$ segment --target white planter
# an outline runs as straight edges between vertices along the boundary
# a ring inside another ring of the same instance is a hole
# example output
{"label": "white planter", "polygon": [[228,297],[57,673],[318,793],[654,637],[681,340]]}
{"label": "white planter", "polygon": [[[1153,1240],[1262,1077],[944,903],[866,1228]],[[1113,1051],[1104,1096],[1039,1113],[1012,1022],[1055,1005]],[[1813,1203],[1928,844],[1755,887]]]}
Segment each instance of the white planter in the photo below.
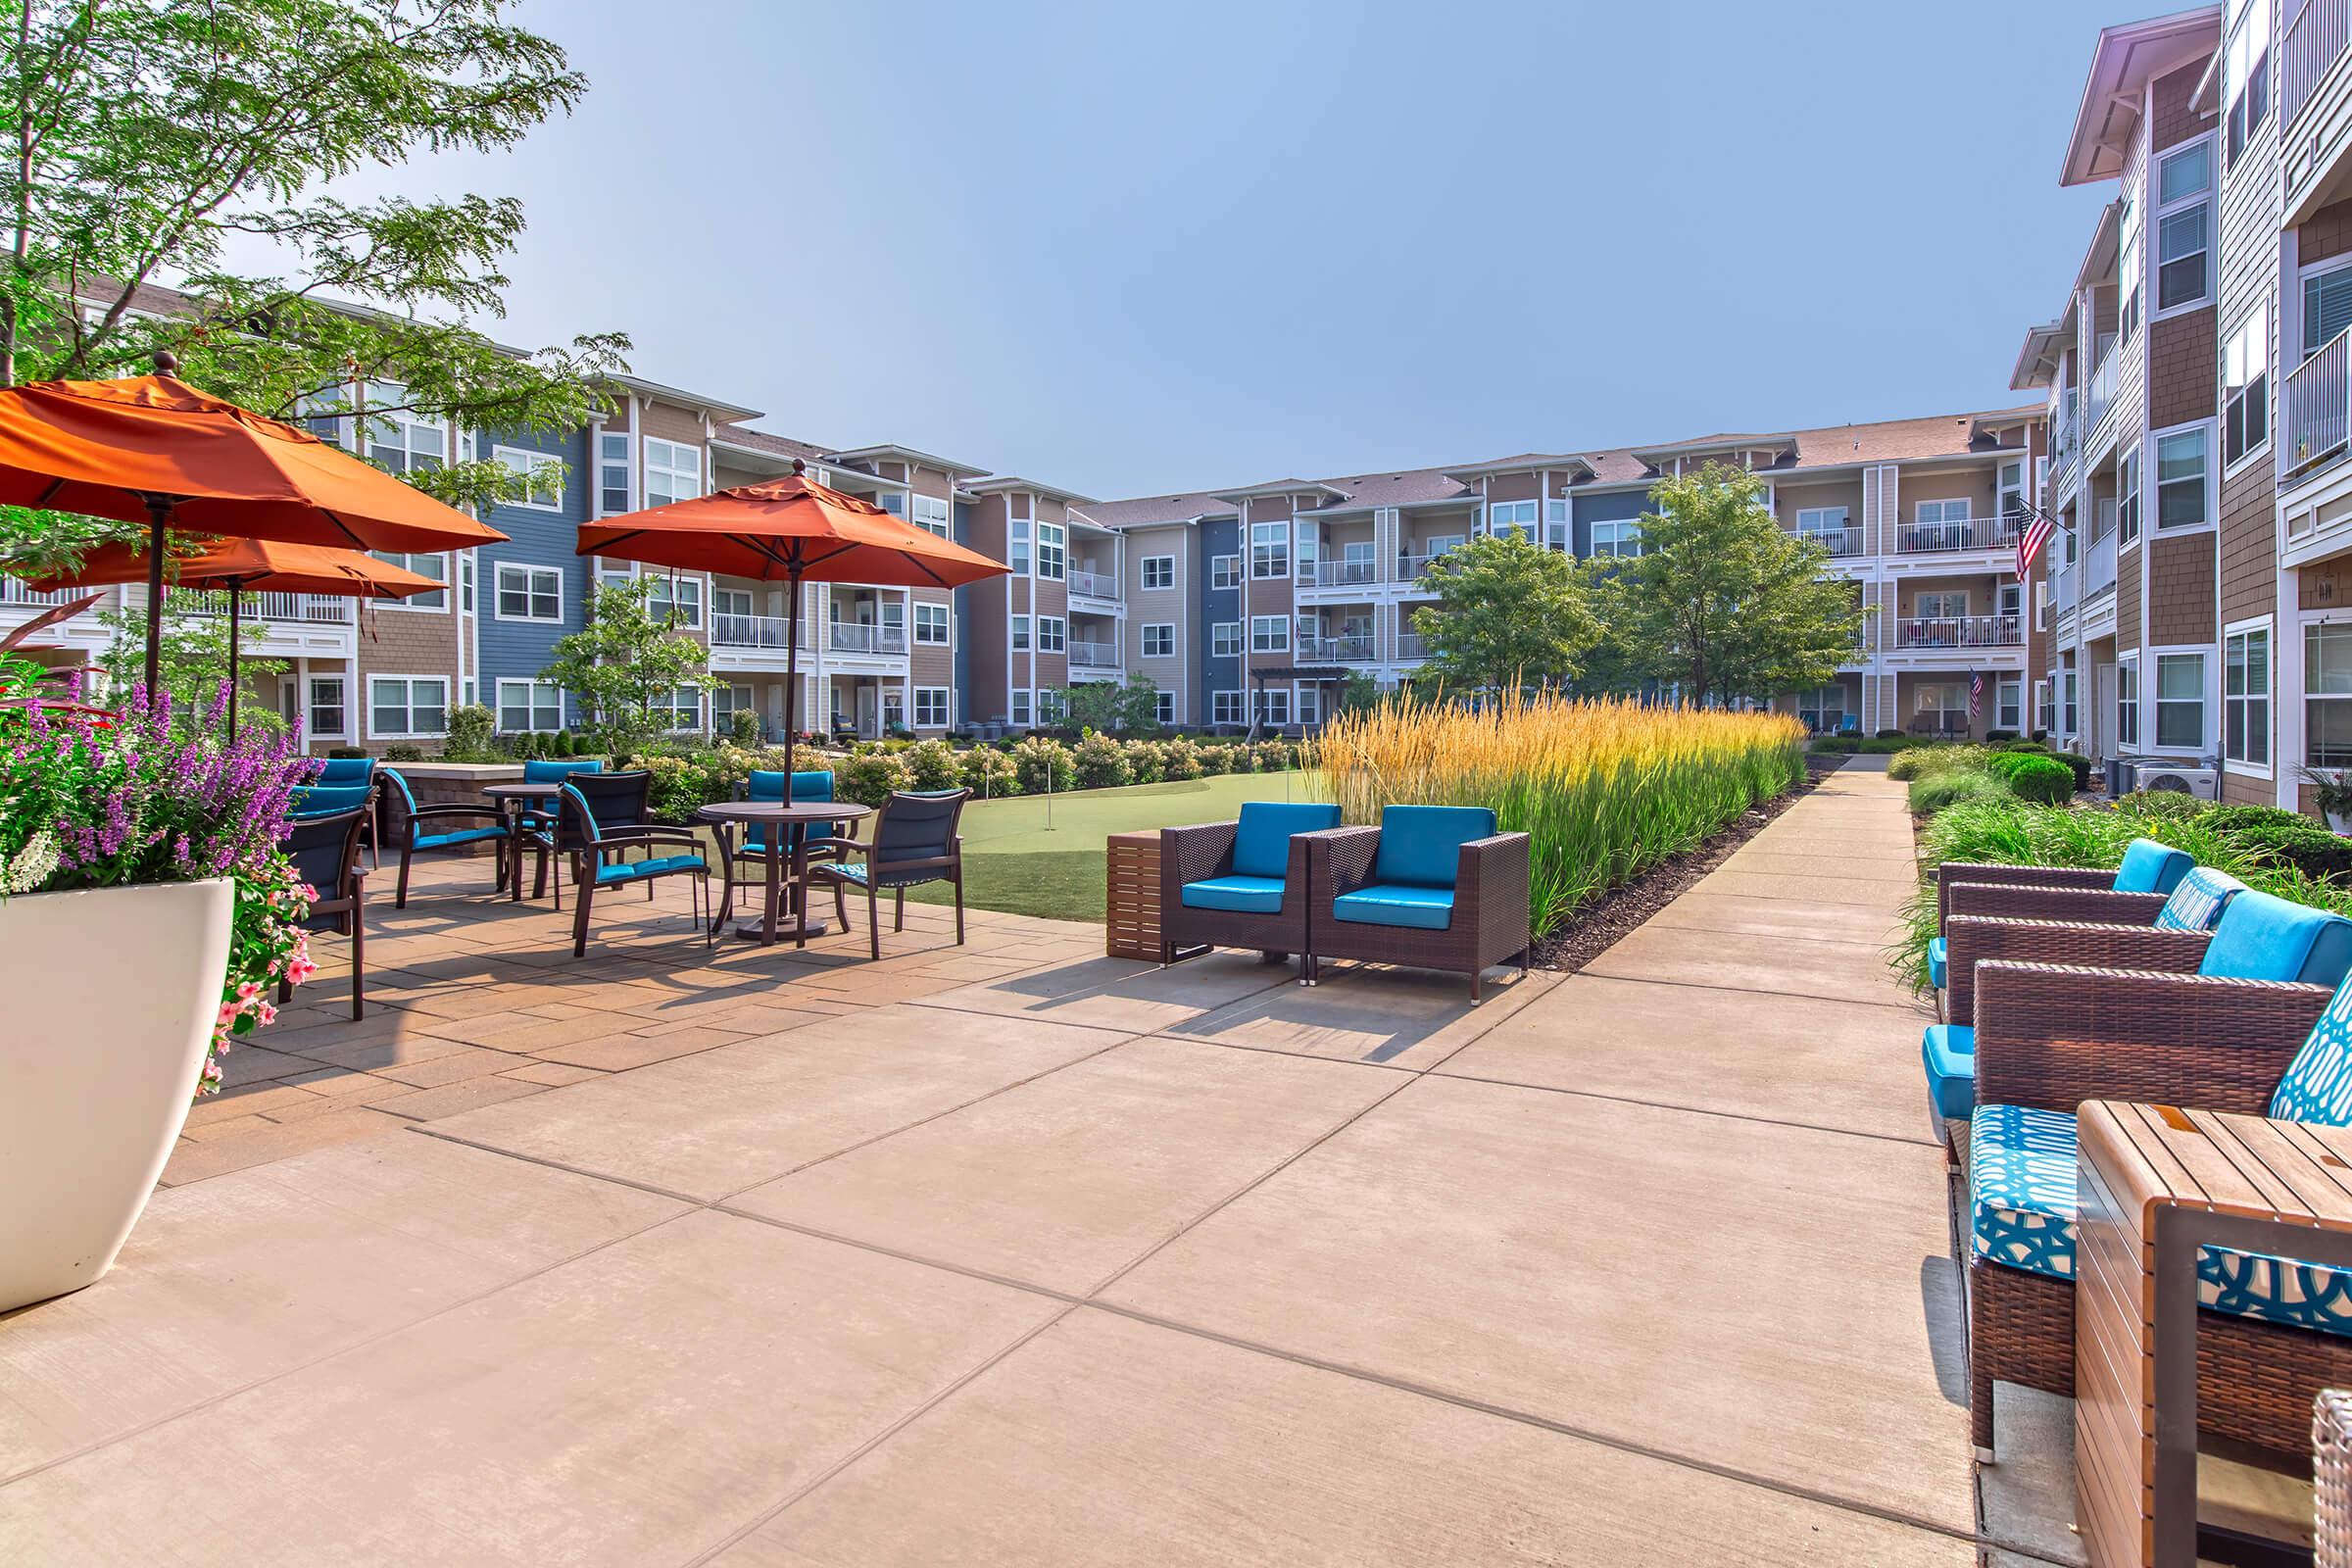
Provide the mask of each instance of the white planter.
{"label": "white planter", "polygon": [[223,880],[27,895],[0,901],[0,996],[7,998],[0,1032],[0,1311],[91,1285],[110,1268],[148,1200],[184,1121],[213,1035],[231,940],[233,883]]}

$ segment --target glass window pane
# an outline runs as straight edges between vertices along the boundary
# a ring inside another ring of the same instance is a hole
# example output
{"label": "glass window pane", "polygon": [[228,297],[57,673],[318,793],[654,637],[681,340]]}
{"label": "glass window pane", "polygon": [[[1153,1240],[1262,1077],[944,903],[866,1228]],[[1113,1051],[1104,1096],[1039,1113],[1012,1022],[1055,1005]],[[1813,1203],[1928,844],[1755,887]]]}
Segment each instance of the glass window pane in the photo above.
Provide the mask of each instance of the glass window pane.
{"label": "glass window pane", "polygon": [[2167,655],[2158,657],[2157,665],[2158,696],[2160,700],[2201,700],[2204,692],[2204,681],[2201,655]]}
{"label": "glass window pane", "polygon": [[2352,696],[2352,624],[2313,624],[2306,628],[2306,691],[2314,695]]}
{"label": "glass window pane", "polygon": [[2201,143],[2166,157],[2160,162],[2159,204],[2167,204],[2210,188],[2210,143]]}

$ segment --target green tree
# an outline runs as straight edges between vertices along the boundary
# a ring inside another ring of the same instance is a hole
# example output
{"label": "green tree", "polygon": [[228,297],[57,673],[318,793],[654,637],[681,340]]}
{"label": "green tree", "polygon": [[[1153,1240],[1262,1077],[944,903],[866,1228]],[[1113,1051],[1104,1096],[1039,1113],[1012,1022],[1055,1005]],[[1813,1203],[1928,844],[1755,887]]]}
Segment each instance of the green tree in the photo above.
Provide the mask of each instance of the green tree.
{"label": "green tree", "polygon": [[[11,47],[0,74],[0,384],[136,372],[169,349],[191,384],[283,418],[371,409],[458,418],[464,428],[569,429],[600,409],[627,340],[604,333],[517,356],[469,323],[504,315],[502,261],[525,226],[520,204],[503,197],[342,199],[325,187],[368,166],[396,166],[416,151],[501,151],[580,99],[587,85],[555,43],[512,23],[513,0],[240,0],[232,6],[156,0],[14,0],[0,19]],[[47,564],[120,526],[14,511],[0,517],[0,545]],[[456,505],[513,496],[520,479],[499,463],[445,462],[404,476]],[[157,313],[147,289],[167,281],[190,306]]]}
{"label": "green tree", "polygon": [[1654,511],[1641,518],[1642,555],[1617,562],[1606,606],[1612,635],[1622,643],[1633,664],[1657,679],[1678,683],[1683,700],[1699,705],[1730,698],[1762,697],[1821,685],[1851,656],[1862,613],[1852,583],[1828,574],[1829,555],[1818,543],[1783,529],[1763,501],[1763,480],[1741,469],[1711,463],[1694,473],[1662,480],[1650,492]]}
{"label": "green tree", "polygon": [[1106,733],[1116,730],[1133,735],[1151,735],[1159,731],[1156,683],[1147,676],[1136,675],[1123,683],[1090,682],[1073,685],[1065,693],[1065,709],[1071,725]]}
{"label": "green tree", "polygon": [[[159,668],[162,684],[181,712],[201,712],[214,702],[228,673],[229,631],[226,613],[198,613],[197,603],[220,603],[217,595],[200,602],[188,591],[172,590],[165,597]],[[268,638],[265,629],[249,617],[241,623],[238,673],[243,690],[238,711],[240,725],[277,733],[285,727],[273,697],[255,701],[256,693],[275,693],[278,676],[288,667],[283,660],[257,657],[256,648]],[[98,611],[97,618],[111,639],[95,662],[107,676],[110,690],[123,694],[144,677],[146,619],[143,608]]]}
{"label": "green tree", "polygon": [[1411,627],[1425,639],[1428,654],[1421,673],[1428,680],[1458,689],[1554,685],[1571,680],[1579,672],[1581,656],[1600,633],[1586,591],[1568,556],[1540,547],[1514,532],[1478,538],[1432,563],[1424,578],[1437,603],[1415,611]]}
{"label": "green tree", "polygon": [[1340,685],[1335,702],[1336,711],[1343,713],[1367,712],[1377,708],[1384,698],[1378,680],[1360,669],[1348,672]]}
{"label": "green tree", "polygon": [[627,755],[669,727],[674,693],[683,686],[706,691],[720,684],[708,673],[708,649],[676,630],[682,615],[673,608],[657,612],[651,601],[666,594],[665,578],[650,574],[600,586],[590,595],[584,628],[556,640],[552,661],[539,677],[580,697],[589,722],[612,752]]}

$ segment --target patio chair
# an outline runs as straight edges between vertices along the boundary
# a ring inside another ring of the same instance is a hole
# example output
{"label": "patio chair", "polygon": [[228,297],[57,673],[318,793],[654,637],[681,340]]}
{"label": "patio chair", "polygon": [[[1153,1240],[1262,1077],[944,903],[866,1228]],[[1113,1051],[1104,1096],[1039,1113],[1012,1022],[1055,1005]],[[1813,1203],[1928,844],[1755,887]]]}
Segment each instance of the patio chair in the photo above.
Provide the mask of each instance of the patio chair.
{"label": "patio chair", "polygon": [[[645,769],[607,773],[600,769],[576,771],[556,784],[554,817],[526,818],[515,826],[534,858],[533,900],[548,895],[550,863],[577,854],[589,842],[572,826],[566,826],[563,790],[575,785],[589,806],[592,822],[611,834],[654,828],[650,810],[651,772]],[[554,905],[559,911],[563,906],[563,876],[555,878]]]}
{"label": "patio chair", "polygon": [[[767,858],[773,854],[785,857],[788,863],[778,868],[780,879],[790,881],[789,858],[797,843],[808,860],[838,859],[838,852],[829,846],[849,839],[840,822],[820,822],[802,825],[787,824],[771,848],[767,823],[749,823],[739,844],[723,831],[719,837],[726,863],[724,884],[717,919],[722,925],[731,912],[737,887],[757,887],[764,891]],[[755,802],[833,802],[836,775],[829,769],[800,770],[754,770],[734,791],[734,799]],[[753,861],[757,874],[746,877],[738,874],[739,861]],[[805,889],[792,889],[795,898],[804,895]]]}
{"label": "patio chair", "polygon": [[[409,783],[397,769],[384,769],[379,776],[384,780],[385,846],[400,853],[395,908],[405,908],[412,858],[417,853],[458,850],[473,845],[508,839],[509,830],[503,810],[493,806],[458,803],[419,808]],[[504,888],[508,857],[494,855],[494,891]],[[469,827],[445,826],[468,819],[485,825]]]}
{"label": "patio chair", "polygon": [[1161,961],[1166,964],[1216,947],[1259,950],[1270,962],[1301,956],[1300,983],[1306,983],[1308,887],[1305,834],[1340,827],[1340,808],[1335,805],[1245,802],[1236,821],[1164,828],[1159,835]]}
{"label": "patio chair", "polygon": [[[2090,1099],[2157,1102],[2335,1126],[2352,1125],[2352,985],[2343,975],[2352,923],[2250,891],[2234,899],[2222,931],[2259,937],[2275,951],[2274,974],[2254,980],[1999,961],[1983,966],[1978,1064],[1981,1102],[1971,1117],[1969,1288],[1972,1437],[1981,1458],[1993,1458],[1995,1381],[2070,1396],[2075,1392],[2076,1109]],[[2288,1458],[2307,1458],[2312,1403],[2318,1390],[2352,1379],[2352,1277],[2277,1258],[2209,1249],[2199,1255],[2198,1415],[2200,1429]]]}
{"label": "patio chair", "polygon": [[1468,974],[1472,1004],[1481,1001],[1484,970],[1515,958],[1524,974],[1530,962],[1530,839],[1526,833],[1497,833],[1494,811],[1484,808],[1393,805],[1384,807],[1380,826],[1339,828],[1310,838],[1307,973],[1312,984],[1325,957],[1350,958]]}
{"label": "patio chair", "polygon": [[[360,857],[361,841],[369,813],[364,802],[337,812],[309,814],[294,819],[282,843],[297,878],[313,887],[318,894],[306,929],[335,928],[351,938],[351,1008],[354,1021],[364,1017],[364,869]],[[277,993],[280,1005],[290,999],[292,986],[281,979]],[[372,787],[358,792],[372,798]]]}
{"label": "patio chair", "polygon": [[[1939,993],[1945,989],[1948,944],[1943,932],[1945,920],[1954,912],[1997,917],[2092,920],[2103,923],[2147,923],[2195,863],[2187,853],[2141,837],[2132,841],[2116,870],[1954,861],[1944,861],[1936,867],[1937,934],[1929,944],[1930,982]],[[1972,888],[1964,910],[1956,911],[1952,904],[1956,887]],[[2078,902],[2060,896],[2061,892],[2085,896]]]}
{"label": "patio chair", "polygon": [[358,810],[365,811],[372,802],[375,787],[371,784],[344,785],[324,785],[315,783],[296,787],[290,794],[289,814],[296,818],[332,815]]}
{"label": "patio chair", "polygon": [[[312,781],[313,786],[341,787],[371,785],[375,782],[377,762],[371,757],[329,758],[322,760],[320,773]],[[380,865],[377,851],[378,824],[376,810],[370,809],[362,841],[368,847],[371,866]]]}
{"label": "patio chair", "polygon": [[838,919],[848,928],[845,888],[863,889],[868,906],[870,956],[879,959],[878,892],[886,887],[895,893],[894,932],[903,931],[906,888],[944,880],[954,884],[957,946],[965,941],[959,816],[970,791],[958,789],[940,792],[894,792],[872,818],[870,837],[863,841],[835,838],[809,841],[809,852],[830,851],[827,860],[810,868],[811,879],[832,884]]}
{"label": "patio chair", "polygon": [[[715,937],[715,922],[708,919],[710,866],[702,853],[703,839],[692,831],[638,822],[606,822],[606,809],[633,793],[640,808],[650,787],[650,773],[580,774],[559,786],[559,811],[551,837],[555,848],[569,854],[577,893],[573,937],[574,957],[584,956],[594,895],[599,891],[643,884],[651,903],[656,880],[674,875],[691,876],[690,898],[700,896],[693,912],[697,924],[704,927],[707,947]],[[602,801],[592,802],[589,789],[607,785]],[[635,861],[621,858],[633,848],[644,853]],[[664,848],[680,852],[657,856],[652,851]]]}
{"label": "patio chair", "polygon": [[547,796],[530,798],[523,803],[521,819],[524,826],[545,829],[557,814],[558,804],[553,787],[579,773],[600,773],[605,770],[602,759],[535,759],[524,760],[522,783],[549,783],[552,792]]}

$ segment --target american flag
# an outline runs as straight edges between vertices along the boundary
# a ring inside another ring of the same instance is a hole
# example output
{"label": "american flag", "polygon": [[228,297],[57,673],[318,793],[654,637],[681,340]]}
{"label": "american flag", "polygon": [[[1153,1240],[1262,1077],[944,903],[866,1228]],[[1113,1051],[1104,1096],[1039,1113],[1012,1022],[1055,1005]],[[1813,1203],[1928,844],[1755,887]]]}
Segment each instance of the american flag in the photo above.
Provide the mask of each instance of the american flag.
{"label": "american flag", "polygon": [[2036,511],[2032,516],[2021,534],[2017,546],[2017,573],[2022,580],[2029,576],[2032,564],[2037,558],[2053,530],[2053,524],[2046,514]]}
{"label": "american flag", "polygon": [[1981,715],[1984,687],[1984,674],[1980,671],[1972,671],[1969,690],[1969,713],[1972,719]]}

